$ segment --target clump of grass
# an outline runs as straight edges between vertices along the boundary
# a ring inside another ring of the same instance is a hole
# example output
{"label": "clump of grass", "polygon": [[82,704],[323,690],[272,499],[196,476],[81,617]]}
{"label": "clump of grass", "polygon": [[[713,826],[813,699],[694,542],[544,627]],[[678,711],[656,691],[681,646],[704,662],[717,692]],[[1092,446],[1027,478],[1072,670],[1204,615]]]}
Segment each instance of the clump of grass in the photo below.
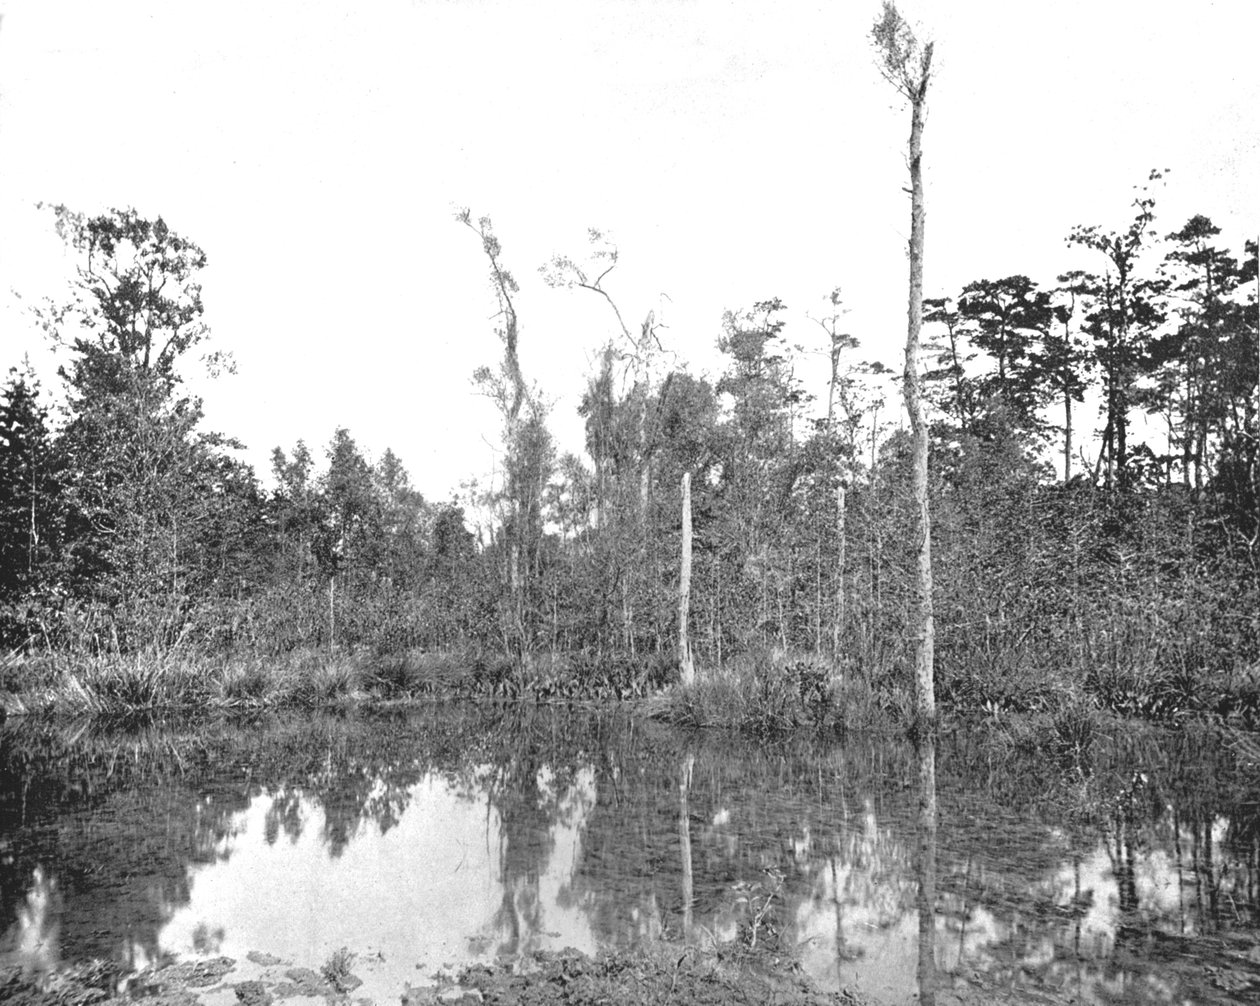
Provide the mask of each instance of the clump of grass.
{"label": "clump of grass", "polygon": [[320,973],[324,980],[339,994],[346,994],[361,984],[360,980],[350,972],[356,955],[343,946],[333,952],[327,961],[321,966]]}
{"label": "clump of grass", "polygon": [[83,714],[128,715],[165,709],[187,708],[203,703],[205,698],[205,682],[192,655],[179,652],[167,654],[146,651],[134,654],[105,654],[64,659],[44,695],[47,705],[60,711]]}
{"label": "clump of grass", "polygon": [[262,706],[274,701],[278,694],[278,679],[256,655],[244,659],[225,661],[214,676],[215,700],[228,707],[245,706]]}
{"label": "clump of grass", "polygon": [[1255,728],[1260,727],[1260,662],[1235,674],[1223,689],[1217,704],[1217,711],[1222,717],[1236,719]]}
{"label": "clump of grass", "polygon": [[465,682],[465,688],[468,693],[474,695],[487,695],[497,697],[512,697],[519,692],[520,677],[511,659],[504,656],[479,656],[472,661],[471,672]]}
{"label": "clump of grass", "polygon": [[677,670],[672,657],[662,654],[649,654],[635,657],[613,654],[578,652],[570,654],[527,655],[520,661],[501,656],[479,656],[464,665],[470,668],[458,682],[458,690],[471,697],[507,698],[546,703],[560,701],[616,701],[647,698],[676,676]]}
{"label": "clump of grass", "polygon": [[463,688],[471,673],[472,660],[457,653],[438,653],[412,649],[401,653],[380,655],[372,659],[364,675],[364,683],[370,692],[385,700],[453,692]]}
{"label": "clump of grass", "polygon": [[689,726],[733,728],[755,736],[771,736],[807,726],[826,733],[873,725],[883,719],[882,699],[866,680],[845,674],[816,657],[791,657],[780,653],[761,651],[740,656],[717,668],[700,668],[694,685],[675,690],[670,718]]}
{"label": "clump of grass", "polygon": [[1095,740],[1099,732],[1100,712],[1095,703],[1086,695],[1073,691],[1062,693],[1059,700],[1049,712],[1049,745],[1064,765],[1082,772],[1090,760]]}
{"label": "clump of grass", "polygon": [[362,692],[362,673],[358,662],[353,656],[337,653],[325,654],[308,654],[294,663],[287,675],[287,700],[295,705],[310,706],[321,706],[345,701]]}
{"label": "clump of grass", "polygon": [[472,662],[458,654],[433,654],[415,650],[393,655],[372,655],[367,649],[328,651],[305,649],[270,656],[251,648],[216,654],[191,646],[133,652],[57,652],[9,655],[0,662],[0,692],[6,712],[82,715],[121,715],[212,706],[227,708],[256,708],[288,705],[314,707],[374,698],[408,698],[437,693],[455,694],[466,691]]}
{"label": "clump of grass", "polygon": [[375,661],[365,677],[365,683],[372,693],[383,699],[395,699],[418,693],[423,687],[424,683],[416,673],[416,667],[409,654],[383,656]]}

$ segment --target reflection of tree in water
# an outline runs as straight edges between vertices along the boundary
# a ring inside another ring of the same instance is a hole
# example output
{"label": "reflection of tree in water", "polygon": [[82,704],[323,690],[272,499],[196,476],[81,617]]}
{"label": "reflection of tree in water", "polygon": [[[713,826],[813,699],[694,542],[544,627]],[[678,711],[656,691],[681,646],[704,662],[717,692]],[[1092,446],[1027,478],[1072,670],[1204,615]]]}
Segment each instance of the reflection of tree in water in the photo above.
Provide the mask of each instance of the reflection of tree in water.
{"label": "reflection of tree in water", "polygon": [[[188,865],[214,861],[219,840],[230,832],[232,815],[247,805],[248,797],[238,787],[197,786],[194,780],[207,752],[193,739],[154,729],[92,737],[81,725],[26,724],[0,732],[0,833],[11,837],[7,855],[0,858],[0,918],[11,921],[34,876],[46,876],[59,890],[61,951],[69,956],[116,958],[124,948],[156,956],[158,930],[175,906],[188,901]],[[109,918],[109,931],[102,931],[101,918]]]}
{"label": "reflection of tree in water", "polygon": [[1116,884],[1118,916],[1115,934],[1115,961],[1123,961],[1126,955],[1140,954],[1150,931],[1141,915],[1137,876],[1140,861],[1145,859],[1148,849],[1144,825],[1152,819],[1151,806],[1159,806],[1153,787],[1144,773],[1136,773],[1125,787],[1114,796],[1103,820],[1101,829],[1104,847],[1111,866],[1111,872]]}
{"label": "reflection of tree in water", "polygon": [[[913,886],[903,842],[886,849],[882,836],[833,827],[837,805],[858,797],[852,763],[804,742],[761,748],[707,737],[703,744],[665,732],[637,744],[622,744],[616,752],[620,760],[603,763],[597,783],[599,802],[587,823],[583,862],[575,879],[598,937],[623,946],[658,934],[685,935],[689,920],[698,939],[729,938],[746,929],[772,889],[777,890],[761,923],[791,938],[799,908],[825,898],[834,909],[840,901],[832,895],[840,886],[868,884],[884,893],[879,875],[889,873],[906,878],[893,915],[913,904]],[[862,864],[837,878],[834,864],[846,858]],[[879,771],[873,755],[867,771]]]}
{"label": "reflection of tree in water", "polygon": [[[1074,990],[1081,998],[1105,1001],[1118,989],[1156,1002],[1189,995],[1204,982],[1203,960],[1217,952],[1218,942],[1201,937],[1232,928],[1254,929],[1256,921],[1255,848],[1231,845],[1232,820],[1243,820],[1260,776],[1240,770],[1240,762],[1210,733],[1189,728],[1181,731],[1121,730],[1100,739],[1083,772],[1039,781],[1040,789],[1023,800],[1011,789],[1035,753],[1014,752],[991,777],[1006,806],[1047,822],[1045,843],[1016,855],[985,855],[987,877],[969,869],[964,881],[945,875],[955,906],[966,904],[963,922],[978,908],[1000,924],[999,937],[972,949],[965,959],[996,983]],[[1230,912],[1217,912],[1213,886],[1229,889]],[[1224,971],[1238,967],[1222,961]]]}
{"label": "reflection of tree in water", "polygon": [[371,822],[383,835],[399,822],[409,803],[411,790],[429,770],[432,760],[419,754],[412,743],[398,743],[408,733],[404,719],[384,718],[367,727],[351,718],[328,716],[302,722],[301,728],[267,733],[268,741],[249,765],[252,795],[269,792],[272,802],[266,817],[266,838],[273,843],[282,833],[295,842],[300,837],[305,823],[300,814],[303,799],[322,807],[324,814],[323,840],[333,858],[339,857],[362,826]]}
{"label": "reflection of tree in water", "polygon": [[695,760],[694,752],[688,751],[681,758],[679,773],[679,832],[681,877],[682,921],[682,937],[689,943],[693,938],[694,912],[694,878],[691,839],[691,824],[689,802],[691,783]]}
{"label": "reflection of tree in water", "polygon": [[530,706],[511,706],[497,709],[492,720],[484,725],[478,756],[487,760],[470,779],[473,788],[486,796],[488,813],[498,816],[498,868],[503,890],[500,906],[488,924],[498,955],[519,956],[538,949],[543,932],[544,907],[539,888],[555,847],[556,829],[575,826],[577,815],[586,813],[580,779],[604,746],[607,725],[603,719],[571,716],[568,712]]}
{"label": "reflection of tree in water", "polygon": [[487,797],[489,809],[496,811],[499,820],[498,867],[503,889],[501,904],[491,923],[498,938],[497,954],[515,955],[533,950],[541,927],[542,908],[539,897],[539,882],[552,848],[551,826],[556,812],[556,791],[539,787],[539,774],[544,765],[537,752],[528,750],[504,763],[490,767],[478,779]]}
{"label": "reflection of tree in water", "polygon": [[918,845],[916,861],[918,932],[918,1001],[924,1006],[935,1006],[936,976],[936,868],[938,821],[938,809],[935,762],[936,754],[934,734],[930,733],[918,743],[919,766],[918,781]]}
{"label": "reflection of tree in water", "polygon": [[[791,941],[822,940],[839,963],[851,959],[910,919],[915,908],[915,763],[909,747],[872,738],[828,748],[801,742],[761,747],[721,738],[688,738],[658,726],[563,710],[450,707],[405,717],[280,719],[193,731],[85,732],[35,723],[0,732],[0,835],[11,844],[0,859],[0,904],[7,924],[18,917],[38,866],[56,887],[55,908],[67,957],[117,956],[123,942],[154,954],[160,926],[188,899],[189,867],[230,854],[229,836],[252,799],[267,798],[264,836],[269,843],[302,835],[302,807],[322,807],[328,852],[336,856],[368,825],[387,832],[406,813],[413,786],[435,771],[469,800],[486,800],[504,894],[486,933],[486,947],[519,954],[539,944],[546,921],[543,880],[564,829],[582,827],[581,854],[561,903],[580,906],[598,939],[622,945],[686,929],[685,860],[691,861],[692,919],[697,934],[734,935],[742,921],[738,885],[757,884],[769,870],[785,879],[768,918]],[[1200,979],[1176,972],[1173,956],[1203,963],[1202,934],[1252,935],[1258,922],[1257,767],[1206,735],[1188,730],[1172,735],[1126,734],[1097,741],[1090,763],[1067,775],[1017,747],[991,751],[972,734],[949,735],[939,749],[938,959],[947,970],[963,965],[996,986],[1029,985],[1094,991],[1159,971],[1184,990]],[[198,938],[209,949],[218,937],[208,931]]]}
{"label": "reflection of tree in water", "polygon": [[264,839],[268,845],[274,845],[282,832],[293,844],[300,838],[304,824],[302,813],[303,797],[295,790],[285,790],[272,796],[264,820]]}
{"label": "reflection of tree in water", "polygon": [[[325,806],[329,853],[338,855],[365,822],[388,831],[405,811],[410,790],[437,760],[449,765],[461,748],[459,733],[468,718],[453,715],[430,724],[417,736],[402,719],[372,718],[369,727],[342,717],[306,717],[205,725],[198,729],[159,727],[94,730],[83,724],[22,723],[0,729],[0,863],[0,934],[15,921],[37,871],[57,886],[61,951],[69,959],[157,956],[159,930],[190,899],[190,869],[227,856],[237,817],[263,792],[275,795],[265,824],[265,838],[298,837],[302,831],[301,802],[305,797]],[[203,942],[210,947],[216,934],[206,933]]]}
{"label": "reflection of tree in water", "polygon": [[[936,952],[944,967],[983,975],[984,987],[1077,988],[1089,999],[1113,986],[1145,989],[1162,972],[1172,988],[1192,989],[1201,979],[1169,967],[1169,934],[1202,932],[1224,924],[1222,905],[1239,905],[1234,927],[1255,926],[1256,880],[1254,834],[1232,824],[1246,819],[1256,781],[1241,777],[1219,745],[1178,743],[1150,735],[1142,745],[1127,737],[1100,744],[1088,771],[1049,774],[1035,752],[1004,751],[1001,759],[975,759],[968,736],[946,737],[941,773]],[[828,754],[807,747],[762,751],[706,743],[697,748],[688,797],[696,929],[717,933],[719,918],[731,919],[735,884],[755,881],[768,866],[784,874],[784,908],[775,916],[791,940],[826,941],[841,965],[897,929],[916,907],[914,797],[907,784],[916,770],[897,746],[871,740]],[[648,934],[653,913],[667,933],[682,931],[686,845],[678,817],[680,750],[667,739],[621,750],[622,764],[600,767],[599,804],[588,821],[583,864],[575,878],[597,933],[607,941],[625,943]],[[1169,881],[1186,886],[1181,917],[1143,892]],[[1198,801],[1196,826],[1178,809]],[[1197,943],[1177,950],[1184,960],[1196,960]],[[1177,842],[1184,846],[1185,870],[1176,869]]]}

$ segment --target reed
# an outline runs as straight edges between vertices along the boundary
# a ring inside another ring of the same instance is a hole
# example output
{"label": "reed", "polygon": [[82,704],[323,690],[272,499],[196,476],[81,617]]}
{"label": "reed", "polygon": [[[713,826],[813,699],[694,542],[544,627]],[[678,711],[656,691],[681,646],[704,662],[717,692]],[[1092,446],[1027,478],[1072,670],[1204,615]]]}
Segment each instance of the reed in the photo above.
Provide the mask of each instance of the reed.
{"label": "reed", "polygon": [[36,714],[125,716],[162,711],[325,706],[412,699],[461,691],[472,673],[472,659],[461,654],[433,654],[416,651],[380,656],[365,649],[324,651],[306,649],[275,655],[249,650],[221,653],[188,647],[165,650],[149,649],[136,653],[53,652],[26,656],[13,654],[0,663],[0,691],[6,711],[15,714]]}
{"label": "reed", "polygon": [[688,687],[678,686],[668,693],[669,704],[660,715],[683,725],[732,729],[754,736],[772,736],[803,728],[829,733],[891,725],[896,693],[887,681],[880,687],[861,674],[848,673],[838,665],[811,655],[793,655],[772,649],[744,653],[718,666],[699,666],[694,684]]}

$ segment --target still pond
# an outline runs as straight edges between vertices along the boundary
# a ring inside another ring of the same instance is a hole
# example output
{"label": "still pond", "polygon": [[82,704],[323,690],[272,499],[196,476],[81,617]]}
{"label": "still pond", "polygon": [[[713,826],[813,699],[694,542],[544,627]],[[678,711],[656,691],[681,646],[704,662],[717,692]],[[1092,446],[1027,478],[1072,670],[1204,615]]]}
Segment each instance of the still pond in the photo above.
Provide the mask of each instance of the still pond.
{"label": "still pond", "polygon": [[923,975],[950,1001],[1113,1003],[1260,1003],[1260,746],[1254,738],[1211,730],[1119,730],[1046,755],[995,725],[950,731],[928,753],[892,737],[763,743],[681,732],[616,714],[563,709],[445,705],[398,713],[276,717],[124,730],[69,723],[9,723],[0,734],[0,961],[36,975],[98,959],[117,962],[122,973],[163,959],[266,954],[315,968],[343,946],[355,954],[362,995],[386,1003],[439,969],[569,947],[588,952],[665,940],[737,947],[754,942],[793,955],[817,982],[880,1003],[915,1003]]}

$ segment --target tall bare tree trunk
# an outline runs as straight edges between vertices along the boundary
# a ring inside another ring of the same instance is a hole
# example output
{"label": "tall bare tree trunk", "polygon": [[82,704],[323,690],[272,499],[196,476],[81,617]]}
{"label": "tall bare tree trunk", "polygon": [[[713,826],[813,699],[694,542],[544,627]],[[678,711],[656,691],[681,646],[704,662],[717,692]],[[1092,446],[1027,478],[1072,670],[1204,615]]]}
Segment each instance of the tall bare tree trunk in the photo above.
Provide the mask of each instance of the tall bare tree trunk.
{"label": "tall bare tree trunk", "polygon": [[[917,606],[915,632],[916,644],[915,667],[917,709],[922,720],[930,727],[935,717],[934,674],[934,618],[932,592],[931,533],[928,497],[928,426],[923,412],[921,379],[918,362],[922,314],[925,207],[921,165],[921,141],[928,77],[925,67],[921,85],[912,101],[912,124],[910,138],[910,164],[912,199],[908,325],[904,379],[904,394],[912,431],[912,459],[914,507],[911,538],[918,544],[916,596]],[[931,46],[925,61],[930,65]]]}
{"label": "tall bare tree trunk", "polygon": [[817,530],[815,538],[815,555],[814,559],[815,571],[814,622],[814,653],[820,656],[822,651],[823,598],[823,565],[822,532],[821,526]]}
{"label": "tall bare tree trunk", "polygon": [[678,656],[681,682],[686,687],[693,685],[695,680],[695,670],[688,636],[692,555],[692,515],[690,481],[690,472],[682,475],[681,549],[678,612]]}
{"label": "tall bare tree trunk", "polygon": [[835,615],[833,625],[832,650],[834,658],[839,656],[842,636],[846,616],[845,605],[845,578],[847,533],[846,528],[847,506],[846,487],[842,484],[837,487],[837,553],[835,595]]}
{"label": "tall bare tree trunk", "polygon": [[911,180],[911,219],[908,322],[903,381],[905,402],[912,431],[912,480],[914,501],[910,532],[917,549],[915,595],[912,632],[915,643],[916,706],[921,728],[931,730],[935,720],[934,675],[934,624],[932,594],[931,539],[928,497],[928,430],[922,402],[922,385],[918,361],[923,313],[923,278],[925,203],[922,176],[922,135],[934,46],[931,42],[921,45],[910,25],[898,12],[892,0],[885,0],[880,18],[870,33],[878,51],[881,72],[911,104],[911,129],[909,139],[909,165]]}

